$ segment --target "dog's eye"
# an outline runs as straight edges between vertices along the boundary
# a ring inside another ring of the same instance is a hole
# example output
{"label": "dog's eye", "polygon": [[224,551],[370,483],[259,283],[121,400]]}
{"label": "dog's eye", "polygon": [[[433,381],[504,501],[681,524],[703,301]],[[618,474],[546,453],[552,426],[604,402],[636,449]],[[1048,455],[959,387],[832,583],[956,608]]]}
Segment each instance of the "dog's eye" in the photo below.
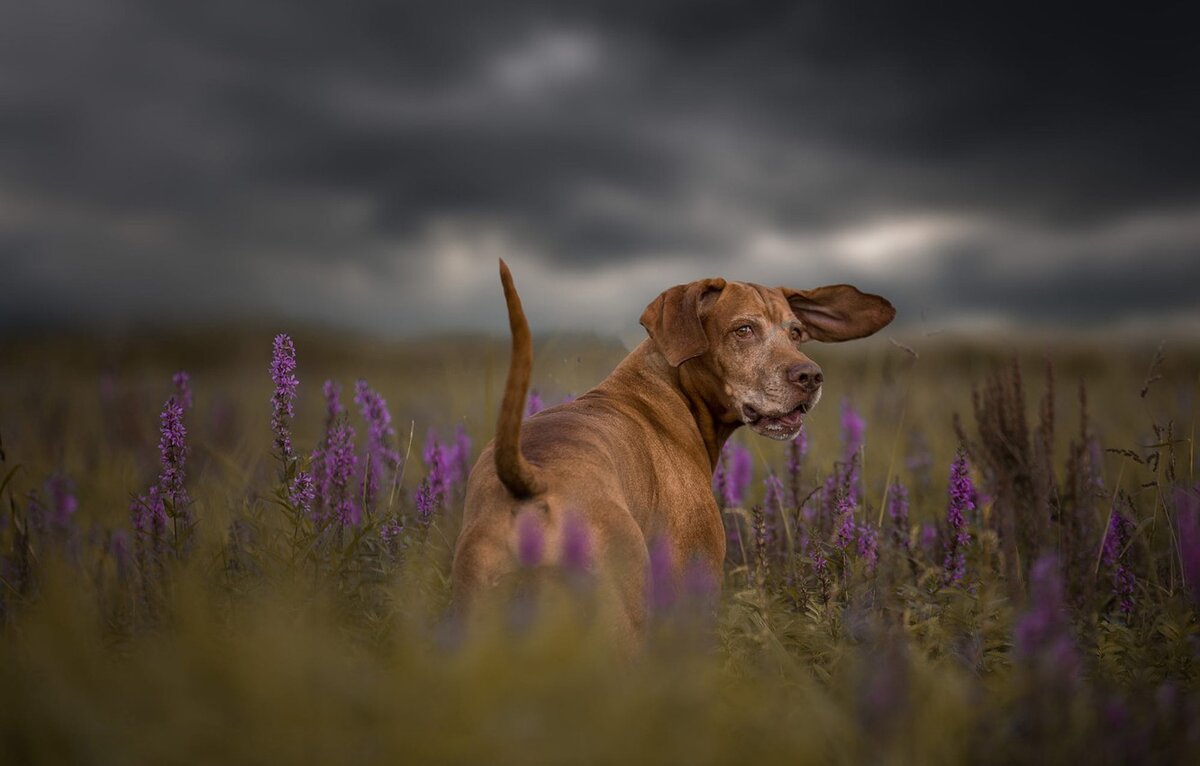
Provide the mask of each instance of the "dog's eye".
{"label": "dog's eye", "polygon": [[753,334],[753,326],[746,324],[737,327],[734,331],[735,336],[741,339],[749,339]]}
{"label": "dog's eye", "polygon": [[792,327],[790,331],[790,336],[793,341],[797,342],[801,341],[803,334],[800,328],[796,327]]}

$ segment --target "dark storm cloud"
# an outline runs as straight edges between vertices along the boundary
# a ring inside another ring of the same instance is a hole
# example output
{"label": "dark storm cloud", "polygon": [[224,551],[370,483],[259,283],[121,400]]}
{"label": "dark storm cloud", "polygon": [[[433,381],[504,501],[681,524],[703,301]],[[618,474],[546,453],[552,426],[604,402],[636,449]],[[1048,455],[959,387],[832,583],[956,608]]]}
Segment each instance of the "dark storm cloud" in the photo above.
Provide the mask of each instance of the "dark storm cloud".
{"label": "dark storm cloud", "polygon": [[[992,314],[1070,323],[1195,310],[1182,282],[1200,283],[1200,232],[1186,223],[1200,211],[1198,68],[1183,4],[1168,9],[1011,3],[564,3],[206,2],[48,0],[9,8],[0,35],[0,254],[13,294],[0,319],[274,312],[372,326],[472,326],[479,296],[492,294],[494,256],[517,257],[550,290],[567,288],[627,319],[662,281],[719,272],[769,281],[853,279],[947,315]],[[551,306],[548,321],[594,323],[603,311]]]}

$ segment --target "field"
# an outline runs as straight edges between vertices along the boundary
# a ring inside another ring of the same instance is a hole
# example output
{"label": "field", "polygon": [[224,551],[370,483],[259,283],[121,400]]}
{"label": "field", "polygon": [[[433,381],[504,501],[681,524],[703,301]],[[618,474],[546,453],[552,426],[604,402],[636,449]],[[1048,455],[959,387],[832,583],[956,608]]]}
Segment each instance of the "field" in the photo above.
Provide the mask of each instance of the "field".
{"label": "field", "polygon": [[[806,423],[802,445],[737,434],[714,481],[731,543],[721,595],[685,584],[647,583],[655,613],[646,647],[631,659],[605,645],[589,611],[586,575],[562,590],[529,595],[470,630],[449,616],[448,572],[459,521],[463,470],[489,439],[507,363],[506,342],[471,338],[388,342],[295,328],[234,327],[187,332],[25,336],[0,340],[0,763],[904,763],[1200,763],[1200,508],[1195,433],[1200,398],[1200,348],[1186,343],[991,341],[903,335],[810,350],[826,371],[826,397]],[[545,406],[588,389],[625,354],[620,344],[593,338],[552,337],[537,342],[533,386]],[[323,383],[340,385],[341,414],[330,415]],[[294,344],[295,372],[273,337],[283,330]]]}

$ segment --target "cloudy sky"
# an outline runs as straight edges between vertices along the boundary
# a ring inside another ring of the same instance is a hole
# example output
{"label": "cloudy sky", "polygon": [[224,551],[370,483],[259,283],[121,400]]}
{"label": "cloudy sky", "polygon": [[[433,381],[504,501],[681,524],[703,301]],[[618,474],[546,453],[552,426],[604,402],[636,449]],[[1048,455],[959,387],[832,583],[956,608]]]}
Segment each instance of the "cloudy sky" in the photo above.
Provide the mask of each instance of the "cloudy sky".
{"label": "cloudy sky", "polygon": [[711,275],[799,287],[846,281],[893,298],[907,322],[929,327],[1005,324],[1082,327],[1200,325],[1200,63],[1192,19],[1153,4],[853,2],[593,2],[178,0],[42,0],[8,4],[0,19],[0,328],[43,323],[219,320],[271,316],[400,334],[505,328],[495,266],[498,255],[510,261],[536,328],[627,332],[650,299],[669,285]]}

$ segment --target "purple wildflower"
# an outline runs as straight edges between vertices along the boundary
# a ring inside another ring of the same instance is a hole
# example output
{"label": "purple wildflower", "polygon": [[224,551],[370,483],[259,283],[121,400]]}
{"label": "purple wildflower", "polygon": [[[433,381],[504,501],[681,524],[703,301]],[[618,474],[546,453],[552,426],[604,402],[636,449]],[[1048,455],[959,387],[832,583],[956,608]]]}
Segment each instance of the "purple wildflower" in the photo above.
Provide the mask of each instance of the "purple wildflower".
{"label": "purple wildflower", "polygon": [[930,523],[923,523],[920,529],[919,540],[921,548],[927,555],[931,556],[936,552],[939,547],[940,532],[934,524]]}
{"label": "purple wildflower", "polygon": [[856,531],[857,537],[857,554],[866,564],[868,571],[873,571],[878,563],[878,543],[875,528],[868,523],[857,525]]}
{"label": "purple wildflower", "polygon": [[165,403],[160,419],[161,423],[159,447],[161,468],[158,485],[163,501],[169,503],[172,513],[180,513],[190,500],[184,486],[186,457],[188,452],[188,446],[186,442],[187,432],[183,422],[183,407],[176,398],[172,397]]}
{"label": "purple wildflower", "polygon": [[843,446],[843,462],[850,464],[859,453],[864,444],[865,422],[853,407],[848,398],[842,400],[841,425],[841,434]]}
{"label": "purple wildflower", "polygon": [[537,513],[530,511],[523,511],[516,520],[517,547],[518,561],[522,567],[531,568],[539,565],[543,560],[545,544],[544,534]]}
{"label": "purple wildflower", "polygon": [[273,347],[273,356],[269,371],[276,388],[272,397],[272,411],[271,426],[275,436],[274,444],[282,460],[291,460],[294,456],[289,425],[289,421],[294,415],[294,402],[299,381],[294,374],[296,367],[295,349],[292,340],[285,333],[275,336]]}
{"label": "purple wildflower", "polygon": [[836,516],[840,521],[835,540],[836,547],[843,553],[848,553],[856,536],[856,526],[854,514],[854,506],[848,496],[840,495],[837,499],[835,509]]}
{"label": "purple wildflower", "polygon": [[425,481],[429,486],[431,496],[437,505],[443,505],[450,494],[452,487],[450,451],[438,441],[436,433],[430,429],[423,452],[423,460],[427,468]]}
{"label": "purple wildflower", "polygon": [[47,481],[47,490],[50,497],[51,511],[49,519],[52,525],[60,529],[65,529],[70,526],[71,521],[78,507],[73,484],[67,477],[61,474],[56,474]]}
{"label": "purple wildflower", "polygon": [[1114,594],[1117,598],[1120,611],[1126,615],[1132,614],[1134,607],[1134,591],[1136,587],[1136,578],[1123,559],[1123,555],[1130,540],[1134,527],[1133,522],[1118,511],[1114,510],[1103,541],[1102,558],[1105,565],[1110,568]]}
{"label": "purple wildflower", "polygon": [[[326,380],[323,385],[323,393],[326,403],[326,415],[324,436],[316,449],[310,455],[310,471],[315,481],[313,506],[314,510],[313,517],[317,521],[322,514],[321,509],[333,505],[333,498],[331,448],[334,430],[344,410],[340,401],[340,387],[333,380]],[[350,438],[353,440],[353,431]]]}
{"label": "purple wildflower", "polygon": [[948,490],[949,498],[947,513],[948,536],[945,551],[943,580],[944,584],[951,585],[960,583],[965,575],[966,567],[965,549],[970,541],[966,514],[975,509],[976,490],[969,475],[969,466],[965,453],[960,449],[951,467]]}
{"label": "purple wildflower", "polygon": [[1182,487],[1176,488],[1174,495],[1183,578],[1186,586],[1190,588],[1194,600],[1200,605],[1200,484],[1190,491]]}
{"label": "purple wildflower", "polygon": [[734,444],[732,450],[732,464],[730,474],[729,488],[736,499],[736,504],[744,503],[746,491],[751,483],[752,475],[752,460],[749,450],[739,445]]}
{"label": "purple wildflower", "polygon": [[798,434],[788,445],[786,451],[786,463],[785,467],[788,478],[788,505],[795,507],[800,503],[800,480],[802,467],[808,448],[807,432],[802,427]]}
{"label": "purple wildflower", "polygon": [[341,387],[332,380],[326,380],[323,385],[323,392],[326,402],[326,411],[327,409],[325,428],[327,433],[331,430],[336,420],[345,411],[340,400]]}
{"label": "purple wildflower", "polygon": [[892,485],[889,495],[887,508],[889,516],[892,522],[892,540],[897,547],[906,552],[910,551],[909,534],[909,507],[908,492],[904,485],[897,480]]}
{"label": "purple wildflower", "polygon": [[429,430],[422,454],[426,466],[435,492],[444,500],[452,494],[455,485],[465,480],[469,472],[472,444],[464,426],[460,424],[456,427],[454,442],[445,444],[441,443],[434,428]]}
{"label": "purple wildflower", "polygon": [[563,566],[566,570],[574,572],[584,572],[589,570],[591,566],[591,539],[589,529],[581,516],[573,512],[567,512],[563,524],[562,559]]}
{"label": "purple wildflower", "polygon": [[1014,652],[1017,657],[1031,666],[1038,673],[1072,682],[1078,677],[1080,660],[1075,644],[1071,636],[1062,579],[1057,558],[1052,554],[1046,554],[1035,561],[1030,574],[1030,608],[1018,621],[1014,629]]}
{"label": "purple wildflower", "polygon": [[829,572],[828,561],[818,546],[814,546],[811,558],[812,568],[817,579],[821,600],[823,604],[828,604],[832,595],[832,579]]}
{"label": "purple wildflower", "polygon": [[369,511],[373,508],[380,489],[380,481],[385,470],[392,472],[393,476],[399,464],[400,456],[393,446],[395,432],[391,425],[391,416],[384,398],[370,388],[365,380],[360,379],[356,385],[355,402],[359,405],[362,416],[368,427],[367,452],[364,466],[363,487],[364,506]]}
{"label": "purple wildflower", "polygon": [[471,466],[472,443],[464,425],[460,423],[455,427],[455,438],[451,456],[447,463],[448,478],[452,483],[464,481],[469,474]]}
{"label": "purple wildflower", "polygon": [[721,452],[713,477],[713,488],[722,509],[741,506],[752,475],[752,460],[748,450],[733,442],[726,442]]}
{"label": "purple wildflower", "polygon": [[294,478],[290,491],[290,499],[292,504],[305,515],[311,515],[316,497],[316,487],[312,473],[305,471],[299,471]]}
{"label": "purple wildflower", "polygon": [[673,557],[669,541],[665,537],[659,536],[650,544],[647,590],[647,602],[651,613],[661,613],[670,609],[674,604],[677,596],[673,573]]}
{"label": "purple wildflower", "polygon": [[422,525],[427,525],[430,523],[438,505],[435,493],[431,486],[430,482],[426,479],[421,482],[415,492],[414,499],[414,504],[418,514],[418,518]]}
{"label": "purple wildflower", "polygon": [[712,489],[718,503],[719,507],[723,510],[730,507],[726,500],[728,493],[727,487],[728,483],[728,458],[727,451],[723,448],[718,456],[713,475],[712,482]]}
{"label": "purple wildflower", "polygon": [[535,415],[543,409],[543,403],[541,397],[537,390],[531,390],[528,396],[525,415],[527,417]]}
{"label": "purple wildflower", "polygon": [[714,602],[717,592],[717,579],[709,568],[699,558],[693,557],[688,563],[683,572],[681,586],[682,594],[688,604],[696,606],[709,606]]}
{"label": "purple wildflower", "polygon": [[193,399],[190,387],[190,377],[188,373],[184,371],[179,371],[174,375],[173,380],[177,393],[177,397],[180,403],[185,410],[193,408]]}
{"label": "purple wildflower", "polygon": [[390,543],[396,540],[402,532],[404,528],[402,520],[397,516],[392,516],[380,526],[380,536],[385,542]]}
{"label": "purple wildflower", "polygon": [[356,525],[361,517],[361,511],[354,501],[351,491],[352,483],[357,463],[354,446],[355,431],[343,416],[334,426],[328,437],[324,459],[324,470],[323,485],[329,489],[324,497],[337,520],[344,526]]}
{"label": "purple wildflower", "polygon": [[167,515],[158,486],[151,486],[147,495],[141,496],[134,500],[130,507],[132,526],[137,535],[135,539],[137,564],[144,577],[148,577],[152,563],[161,564],[166,541]]}

